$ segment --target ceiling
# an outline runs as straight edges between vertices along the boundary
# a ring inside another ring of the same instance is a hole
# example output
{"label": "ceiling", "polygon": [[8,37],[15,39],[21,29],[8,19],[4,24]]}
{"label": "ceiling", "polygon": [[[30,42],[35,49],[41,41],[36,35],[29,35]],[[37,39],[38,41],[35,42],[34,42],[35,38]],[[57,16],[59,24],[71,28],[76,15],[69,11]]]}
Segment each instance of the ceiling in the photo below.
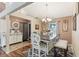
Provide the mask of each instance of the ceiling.
{"label": "ceiling", "polygon": [[46,16],[50,17],[51,18],[56,18],[60,17],[69,16],[73,15],[74,4],[76,3],[72,2],[49,2],[47,3],[48,5],[46,8],[46,3],[45,2],[36,2],[34,3],[33,3],[21,9],[20,12],[26,15],[31,16],[38,18],[42,18]]}
{"label": "ceiling", "polygon": [[33,2],[3,2],[6,6],[5,11],[4,9],[1,13],[0,11],[0,18],[6,16],[7,14],[11,14],[11,13],[24,7],[25,6],[26,6],[32,3]]}

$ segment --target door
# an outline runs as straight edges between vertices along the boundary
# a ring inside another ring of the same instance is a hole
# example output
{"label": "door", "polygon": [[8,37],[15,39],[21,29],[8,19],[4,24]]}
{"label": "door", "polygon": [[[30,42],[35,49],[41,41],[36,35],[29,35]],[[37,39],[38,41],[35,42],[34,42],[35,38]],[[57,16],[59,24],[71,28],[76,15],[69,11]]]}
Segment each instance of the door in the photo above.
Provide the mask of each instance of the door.
{"label": "door", "polygon": [[23,41],[27,41],[28,39],[29,34],[29,30],[28,23],[23,23]]}

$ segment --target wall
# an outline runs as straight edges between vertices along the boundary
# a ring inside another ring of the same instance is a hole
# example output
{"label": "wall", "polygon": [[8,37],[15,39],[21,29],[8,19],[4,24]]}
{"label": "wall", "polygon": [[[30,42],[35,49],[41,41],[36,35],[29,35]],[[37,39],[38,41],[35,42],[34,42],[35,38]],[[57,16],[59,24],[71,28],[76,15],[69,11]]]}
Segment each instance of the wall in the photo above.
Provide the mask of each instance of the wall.
{"label": "wall", "polygon": [[72,46],[74,50],[75,56],[79,57],[79,20],[78,7],[78,3],[75,3],[74,7],[72,8],[74,8],[73,15],[76,13],[78,14],[77,17],[76,23],[77,27],[77,30],[75,31],[72,30]]}
{"label": "wall", "polygon": [[[6,32],[7,29],[6,24],[7,24],[6,21],[6,19],[0,19],[0,46],[3,47],[6,43],[5,44],[6,36],[5,38],[6,35],[7,30]],[[3,26],[4,26],[4,27],[3,28]],[[4,36],[3,37],[3,35],[4,35]]]}
{"label": "wall", "polygon": [[[19,17],[30,20],[31,22],[31,32],[37,31],[38,32],[42,31],[41,30],[41,20],[37,19],[35,19],[35,18],[30,16],[26,16],[26,15],[21,13],[18,11],[12,14],[11,15]],[[35,24],[38,24],[39,26],[39,30],[35,30]]]}
{"label": "wall", "polygon": [[[56,20],[58,25],[58,33],[59,33],[61,38],[66,40],[70,43],[72,43],[72,23],[73,17],[71,16],[68,16],[66,17],[57,18]],[[68,22],[68,30],[66,31],[67,32],[63,31],[63,20],[67,20]]]}
{"label": "wall", "polygon": [[75,55],[79,57],[79,14],[77,17],[77,30],[76,31],[72,31],[72,45],[74,49]]}
{"label": "wall", "polygon": [[[7,30],[6,24],[6,20],[4,19],[0,19],[0,33],[6,33],[6,28]],[[3,26],[4,26],[4,27],[3,28]]]}

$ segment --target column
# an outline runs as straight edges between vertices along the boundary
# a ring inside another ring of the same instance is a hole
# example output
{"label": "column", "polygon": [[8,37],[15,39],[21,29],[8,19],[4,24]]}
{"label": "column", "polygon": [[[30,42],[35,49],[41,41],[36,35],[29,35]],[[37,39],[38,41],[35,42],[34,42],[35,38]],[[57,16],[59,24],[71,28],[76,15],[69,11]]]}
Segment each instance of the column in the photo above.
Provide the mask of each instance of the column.
{"label": "column", "polygon": [[7,14],[6,19],[7,25],[6,23],[7,27],[7,28],[6,32],[7,30],[6,35],[6,53],[9,53],[10,51],[10,50],[9,46],[10,48],[9,43],[9,38],[10,34],[9,36],[10,32],[10,23],[9,14],[8,16]]}

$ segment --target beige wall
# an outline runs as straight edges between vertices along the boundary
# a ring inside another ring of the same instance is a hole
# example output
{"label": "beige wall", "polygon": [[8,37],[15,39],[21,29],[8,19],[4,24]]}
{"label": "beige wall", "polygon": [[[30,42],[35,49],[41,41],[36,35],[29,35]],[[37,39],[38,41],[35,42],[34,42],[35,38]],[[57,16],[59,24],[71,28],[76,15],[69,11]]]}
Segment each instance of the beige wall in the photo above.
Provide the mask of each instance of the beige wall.
{"label": "beige wall", "polygon": [[[26,19],[30,20],[31,22],[31,32],[37,31],[38,32],[42,31],[41,30],[41,20],[33,18],[34,17],[28,16],[27,16],[23,14],[18,11],[19,12],[16,12],[12,14],[10,15],[12,15]],[[39,26],[39,30],[35,30],[35,24],[38,24]]]}
{"label": "beige wall", "polygon": [[79,14],[77,17],[77,30],[76,31],[72,31],[72,45],[74,49],[75,55],[79,57]]}
{"label": "beige wall", "polygon": [[[77,22],[76,20],[77,30],[76,31],[72,31],[72,45],[74,50],[75,56],[79,57],[79,15],[77,15]],[[78,13],[78,3],[75,3],[74,8],[73,15],[76,13]]]}
{"label": "beige wall", "polygon": [[[59,33],[61,38],[66,40],[70,43],[72,43],[72,23],[73,17],[71,16],[66,16],[68,17],[64,17],[58,18],[56,19],[58,24],[58,33]],[[67,32],[63,31],[63,20],[67,20],[68,22],[68,30],[66,31]]]}

